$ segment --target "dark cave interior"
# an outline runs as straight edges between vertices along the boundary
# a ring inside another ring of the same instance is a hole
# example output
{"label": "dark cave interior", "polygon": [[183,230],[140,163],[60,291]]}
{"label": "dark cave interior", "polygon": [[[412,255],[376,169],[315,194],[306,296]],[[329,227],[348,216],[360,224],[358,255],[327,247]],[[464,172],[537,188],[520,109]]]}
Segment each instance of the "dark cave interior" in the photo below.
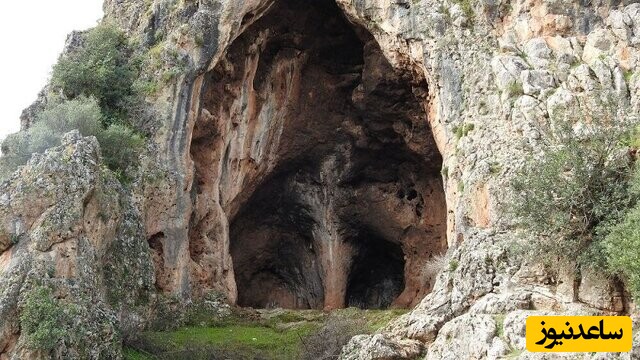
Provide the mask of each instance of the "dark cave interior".
{"label": "dark cave interior", "polygon": [[[227,51],[226,58],[206,76],[202,104],[216,122],[231,122],[234,128],[242,128],[242,114],[268,114],[270,125],[281,121],[284,125],[278,138],[274,168],[253,183],[244,182],[246,197],[221,198],[230,215],[230,249],[238,292],[237,305],[258,308],[279,307],[305,309],[354,307],[367,308],[408,307],[430,291],[433,279],[422,279],[422,267],[429,258],[446,250],[446,204],[440,172],[442,161],[430,130],[425,109],[427,83],[392,68],[369,33],[348,21],[333,0],[305,1],[281,0],[240,35]],[[198,192],[207,192],[210,163],[219,155],[224,164],[238,163],[228,145],[215,152],[210,150],[217,135],[210,123],[196,124],[191,152],[195,163]],[[228,187],[233,169],[233,165],[223,165],[220,188]],[[247,97],[239,111],[233,106],[238,97]],[[264,131],[250,119],[247,126],[254,132]],[[247,85],[247,72],[255,75]],[[254,101],[246,93],[257,94]],[[273,141],[266,134],[263,141]]]}

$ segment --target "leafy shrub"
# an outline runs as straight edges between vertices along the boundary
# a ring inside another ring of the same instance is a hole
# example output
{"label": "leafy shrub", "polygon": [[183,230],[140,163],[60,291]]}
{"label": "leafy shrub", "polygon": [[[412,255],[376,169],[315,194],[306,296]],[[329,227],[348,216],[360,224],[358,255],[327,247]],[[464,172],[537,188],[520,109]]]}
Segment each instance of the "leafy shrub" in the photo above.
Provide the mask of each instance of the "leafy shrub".
{"label": "leafy shrub", "polygon": [[[0,159],[0,179],[5,178],[28,161],[33,153],[42,153],[47,149],[60,144],[62,136],[71,130],[78,129],[83,136],[96,136],[100,142],[105,162],[109,168],[121,175],[126,175],[129,170],[137,165],[137,156],[141,151],[145,140],[125,125],[112,125],[105,130],[101,124],[102,114],[97,100],[81,96],[72,100],[52,105],[44,110],[37,116],[35,124],[27,130],[8,136],[2,144],[3,155]],[[121,176],[121,181],[126,178]]]}
{"label": "leafy shrub", "polygon": [[104,161],[109,168],[124,175],[131,167],[137,166],[137,159],[144,145],[144,138],[136,133],[131,129],[123,125],[113,124],[97,136],[100,143]]}
{"label": "leafy shrub", "polygon": [[42,286],[38,286],[27,293],[22,311],[20,315],[20,324],[21,330],[27,341],[28,346],[33,349],[40,350],[49,351],[55,348],[58,342],[68,337],[66,328],[71,327],[74,310],[72,306],[54,298],[50,288]]}
{"label": "leafy shrub", "polygon": [[12,173],[20,166],[26,163],[31,157],[29,138],[26,133],[20,131],[19,133],[11,134],[6,137],[2,143],[2,155],[0,158],[0,180],[7,178]]}
{"label": "leafy shrub", "polygon": [[132,86],[137,73],[136,67],[130,60],[130,51],[126,35],[114,27],[102,24],[84,33],[80,46],[61,57],[53,68],[52,83],[61,88],[67,97],[74,98],[81,95],[94,97],[98,100],[104,115],[104,124],[108,125],[126,118],[127,108],[134,94]]}
{"label": "leafy shrub", "polygon": [[542,132],[544,143],[542,155],[529,157],[524,167],[517,172],[512,184],[515,196],[511,209],[520,220],[520,225],[532,231],[538,237],[526,247],[527,252],[535,259],[549,259],[552,255],[569,262],[577,261],[577,265],[603,266],[607,263],[602,246],[602,239],[607,236],[609,225],[618,222],[630,207],[634,205],[638,197],[629,191],[629,181],[632,173],[633,163],[622,140],[628,137],[628,125],[605,110],[601,113],[579,119],[558,120]]}
{"label": "leafy shrub", "polygon": [[[631,293],[635,299],[640,298],[640,205],[637,205],[629,210],[619,222],[607,226],[605,233],[607,234],[603,242],[603,246],[606,256],[609,269],[613,272],[621,275],[625,281]],[[640,168],[636,168],[629,190],[631,197],[637,199],[640,195]]]}
{"label": "leafy shrub", "polygon": [[604,246],[608,264],[611,270],[622,275],[631,293],[635,299],[640,298],[640,207],[636,207],[627,214],[622,222],[610,228],[610,233],[606,238],[604,242]]}
{"label": "leafy shrub", "polygon": [[47,129],[56,134],[64,134],[76,128],[84,136],[96,136],[102,131],[101,120],[102,116],[100,107],[98,103],[94,98],[79,97],[73,100],[63,102],[51,107],[47,108],[37,115],[34,127],[42,127]]}
{"label": "leafy shrub", "polygon": [[474,130],[475,126],[473,123],[464,123],[460,126],[455,126],[453,129],[455,135],[457,139],[460,139],[466,136],[472,131]]}

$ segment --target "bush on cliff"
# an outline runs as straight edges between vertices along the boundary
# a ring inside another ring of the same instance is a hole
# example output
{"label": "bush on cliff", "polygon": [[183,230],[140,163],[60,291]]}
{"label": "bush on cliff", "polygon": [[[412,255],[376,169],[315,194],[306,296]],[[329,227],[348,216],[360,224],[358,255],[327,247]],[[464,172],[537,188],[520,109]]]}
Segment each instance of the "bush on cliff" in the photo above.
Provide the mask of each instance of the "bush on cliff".
{"label": "bush on cliff", "polygon": [[[629,210],[619,222],[608,225],[606,229],[607,234],[603,243],[604,251],[606,255],[609,268],[623,278],[629,290],[635,299],[640,299],[640,204],[636,204],[633,208]],[[640,195],[640,168],[636,168],[629,190],[633,197],[638,198]]]}
{"label": "bush on cliff", "polygon": [[126,117],[134,95],[133,83],[137,75],[137,70],[131,59],[131,52],[126,35],[113,26],[102,24],[83,34],[79,45],[60,57],[53,69],[52,78],[52,84],[62,89],[66,97],[73,98],[80,96],[95,97],[99,103],[104,115],[103,122],[105,126],[118,122],[122,122]]}
{"label": "bush on cliff", "polygon": [[[570,121],[555,123],[553,132],[544,134],[547,140],[541,156],[528,158],[523,168],[518,171],[512,183],[515,197],[511,207],[513,212],[520,220],[521,226],[532,231],[537,238],[524,248],[534,260],[564,260],[577,266],[578,270],[585,265],[595,268],[602,273],[622,279],[635,299],[640,297],[640,168],[637,164],[637,150],[639,146],[640,130],[632,119],[621,118],[606,111],[582,116],[579,121]],[[575,127],[580,123],[590,125]]]}
{"label": "bush on cliff", "polygon": [[22,131],[8,136],[2,143],[2,151],[3,155],[0,159],[0,178],[4,178],[12,173],[20,166],[25,164],[34,153],[40,153],[49,148],[60,144],[61,136],[70,130],[77,129],[85,136],[96,136],[102,129],[100,121],[102,116],[97,100],[81,97],[74,100],[52,105],[39,114],[34,125],[26,131]]}
{"label": "bush on cliff", "polygon": [[138,157],[143,147],[145,142],[144,138],[135,132],[130,128],[126,126],[118,124],[113,124],[108,128],[97,135],[100,143],[105,164],[112,170],[116,172],[120,180],[124,180],[123,175],[125,178],[129,169],[137,165],[138,161]]}
{"label": "bush on cliff", "polygon": [[68,329],[73,326],[74,308],[70,305],[62,302],[54,297],[50,288],[42,286],[38,286],[27,293],[20,316],[20,324],[21,330],[27,341],[27,345],[31,348],[36,350],[51,351],[57,346],[59,342],[69,337]]}
{"label": "bush on cliff", "polygon": [[[110,169],[123,176],[127,173],[129,169],[137,164],[137,159],[144,145],[144,139],[132,130],[124,125],[114,124],[105,129],[101,124],[102,114],[97,100],[81,96],[69,101],[54,104],[47,108],[38,115],[35,124],[27,130],[8,136],[2,144],[3,155],[0,159],[0,179],[6,177],[28,161],[33,153],[42,153],[47,149],[60,144],[62,135],[77,128],[83,136],[96,136],[100,143],[105,163]],[[121,180],[126,179],[121,176]]]}
{"label": "bush on cliff", "polygon": [[51,82],[54,89],[62,90],[64,100],[56,99],[51,93],[49,100],[52,104],[36,116],[35,123],[27,130],[9,136],[2,144],[3,155],[0,159],[0,180],[8,176],[28,161],[33,153],[40,153],[49,148],[60,144],[61,136],[70,130],[78,129],[83,136],[96,136],[100,143],[106,165],[119,175],[120,180],[128,181],[132,169],[136,168],[138,156],[144,144],[144,138],[130,128],[129,114],[141,97],[133,90],[133,83],[139,72],[139,61],[133,56],[127,37],[118,29],[107,24],[101,24],[81,35],[76,43],[54,65]]}
{"label": "bush on cliff", "polygon": [[605,266],[608,260],[603,247],[603,242],[610,230],[610,225],[618,223],[639,198],[638,193],[631,191],[629,186],[633,171],[633,161],[624,140],[629,138],[629,125],[615,117],[605,108],[602,113],[594,113],[588,116],[558,120],[542,131],[543,151],[537,156],[529,156],[524,167],[517,172],[512,184],[515,196],[512,206],[512,211],[520,221],[520,226],[536,234],[536,240],[526,246],[526,250],[533,259],[554,261],[558,258],[577,265]]}

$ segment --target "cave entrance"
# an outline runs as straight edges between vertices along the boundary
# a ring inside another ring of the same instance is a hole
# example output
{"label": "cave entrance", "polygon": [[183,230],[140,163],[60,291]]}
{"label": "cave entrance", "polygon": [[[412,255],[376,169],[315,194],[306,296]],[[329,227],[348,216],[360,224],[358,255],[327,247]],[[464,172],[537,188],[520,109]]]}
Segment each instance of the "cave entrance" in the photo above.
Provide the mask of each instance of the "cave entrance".
{"label": "cave entrance", "polygon": [[389,307],[405,288],[404,276],[405,263],[402,248],[399,244],[392,243],[369,232],[365,232],[355,241],[356,249],[347,282],[347,306],[365,309],[383,309]]}
{"label": "cave entrance", "polygon": [[279,0],[262,17],[246,14],[243,33],[234,41],[216,67],[204,76],[199,116],[194,127],[191,154],[195,164],[194,193],[197,212],[191,236],[192,257],[203,280],[207,278],[207,241],[221,231],[210,224],[219,207],[230,221],[228,234],[239,305],[260,308],[277,307],[306,309],[356,306],[365,308],[410,307],[430,291],[433,280],[422,271],[431,257],[446,251],[446,203],[440,171],[443,162],[431,133],[425,109],[428,91],[426,81],[392,69],[372,35],[347,20],[333,0],[308,1]]}

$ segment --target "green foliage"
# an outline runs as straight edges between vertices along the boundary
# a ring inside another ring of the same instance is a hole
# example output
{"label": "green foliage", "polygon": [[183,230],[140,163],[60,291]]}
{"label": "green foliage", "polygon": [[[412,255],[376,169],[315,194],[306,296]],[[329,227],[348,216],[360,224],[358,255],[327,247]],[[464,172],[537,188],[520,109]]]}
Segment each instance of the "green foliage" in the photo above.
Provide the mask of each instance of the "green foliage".
{"label": "green foliage", "polygon": [[142,150],[145,142],[143,137],[139,135],[128,127],[117,124],[113,124],[97,136],[100,143],[103,156],[105,162],[108,167],[116,172],[121,181],[126,180],[126,175],[129,168],[137,166],[138,162],[138,157]]}
{"label": "green foliage", "polygon": [[0,180],[3,180],[7,178],[20,166],[24,164],[29,160],[31,156],[29,140],[25,133],[15,133],[7,136],[2,143],[2,156],[0,156]]}
{"label": "green foliage", "polygon": [[125,348],[123,352],[124,358],[126,360],[155,360],[156,358],[152,355],[146,353],[140,350],[136,350],[131,348]]}
{"label": "green foliage", "polygon": [[443,166],[441,170],[441,175],[445,178],[447,178],[449,175],[449,168],[447,166]]}
{"label": "green foliage", "polygon": [[450,271],[454,271],[458,269],[459,264],[457,260],[454,259],[449,262],[449,269]]}
{"label": "green foliage", "polygon": [[96,136],[100,142],[105,162],[109,168],[120,174],[126,174],[129,170],[137,165],[137,158],[144,145],[144,139],[129,128],[123,125],[115,124],[104,130],[101,124],[102,114],[97,100],[81,96],[71,100],[52,105],[37,115],[35,124],[27,130],[8,136],[2,144],[3,155],[0,159],[0,179],[5,178],[30,159],[32,154],[44,152],[48,148],[59,145],[63,135],[71,130],[78,129],[83,136]]}
{"label": "green foliage", "polygon": [[102,24],[82,34],[78,44],[61,57],[53,69],[51,84],[61,89],[65,97],[72,100],[53,104],[36,116],[35,124],[26,131],[9,136],[2,144],[3,155],[0,159],[0,178],[5,178],[21,165],[25,164],[33,153],[40,153],[49,148],[60,144],[61,135],[73,129],[78,129],[83,136],[95,136],[99,139],[106,164],[119,175],[120,180],[126,180],[131,169],[137,166],[137,158],[145,140],[128,127],[128,114],[135,109],[134,105],[140,94],[156,93],[157,85],[151,82],[135,82],[143,62],[139,57],[134,57],[127,38],[119,29],[107,24]]}
{"label": "green foliage", "polygon": [[457,139],[460,139],[466,136],[472,131],[475,129],[475,125],[472,123],[464,123],[460,126],[455,126],[453,129],[455,135]]}
{"label": "green foliage", "polygon": [[474,21],[475,15],[472,0],[453,0],[453,2],[459,5],[466,18],[472,23]]}
{"label": "green foliage", "polygon": [[497,174],[499,174],[502,170],[502,166],[497,162],[491,162],[489,165],[489,172],[494,175]]}
{"label": "green foliage", "polygon": [[204,35],[198,34],[194,36],[194,42],[198,47],[202,47],[205,45],[205,41],[203,36]]}
{"label": "green foliage", "polygon": [[498,337],[504,337],[504,325],[505,317],[507,317],[503,314],[498,314],[500,315],[494,315],[494,320],[496,324],[496,332]]}
{"label": "green foliage", "polygon": [[506,89],[507,94],[510,96],[520,96],[524,94],[523,86],[521,82],[517,81],[513,81],[508,84],[508,85]]}
{"label": "green foliage", "polygon": [[[602,246],[602,239],[607,236],[610,224],[616,224],[639,197],[628,189],[633,165],[622,140],[628,137],[629,125],[622,120],[616,118],[614,112],[601,103],[599,113],[578,113],[571,116],[581,116],[578,122],[573,118],[558,119],[545,129],[541,128],[545,142],[541,156],[532,156],[526,159],[526,165],[518,171],[511,185],[515,194],[511,209],[520,221],[520,226],[529,230],[537,237],[525,250],[532,258],[552,260],[554,256],[569,263],[576,261],[578,266],[604,266],[606,261]],[[574,129],[579,121],[580,126]]]}
{"label": "green foliage", "polygon": [[105,116],[104,121],[105,125],[121,121],[126,118],[127,108],[134,93],[132,87],[133,82],[137,75],[136,68],[130,60],[130,51],[126,35],[112,26],[103,24],[91,29],[84,35],[80,46],[59,59],[57,64],[53,67],[52,83],[61,88],[67,97],[74,98],[82,95],[95,97],[99,102]]}
{"label": "green foliage", "polygon": [[48,351],[53,350],[60,341],[68,337],[67,329],[72,326],[73,317],[75,313],[75,309],[71,305],[59,300],[54,297],[50,288],[43,286],[38,286],[27,293],[24,301],[24,305],[20,315],[20,324],[22,335],[26,338],[28,346],[36,350],[41,350]]}
{"label": "green foliage", "polygon": [[629,83],[630,83],[634,74],[634,72],[630,70],[625,70],[623,74],[626,82]]}
{"label": "green foliage", "polygon": [[156,94],[159,90],[159,86],[158,82],[151,80],[142,79],[138,79],[134,84],[134,88],[137,93],[142,94],[146,96],[152,96]]}
{"label": "green foliage", "polygon": [[[139,76],[135,81],[133,85],[135,93],[147,96],[154,96],[163,87],[170,83],[175,79],[185,70],[186,64],[186,60],[182,58],[179,51],[169,41],[162,41],[151,48],[143,55],[137,56],[135,59],[137,66],[141,70]],[[195,43],[204,42],[203,37],[194,37]]]}
{"label": "green foliage", "polygon": [[[637,204],[625,214],[619,222],[610,224],[600,230],[606,234],[602,247],[606,256],[608,268],[613,272],[621,275],[635,300],[640,298],[640,204]],[[637,167],[630,183],[629,191],[631,198],[638,199],[640,196],[640,168]]]}
{"label": "green foliage", "polygon": [[35,124],[26,131],[9,135],[2,144],[3,155],[0,159],[0,178],[5,178],[30,159],[32,154],[44,152],[48,148],[59,145],[62,135],[70,130],[77,129],[85,136],[97,135],[101,130],[100,120],[101,116],[100,109],[96,100],[80,97],[73,100],[50,106],[37,116]]}
{"label": "green foliage", "polygon": [[630,148],[636,149],[640,149],[640,126],[635,126],[630,130],[626,133],[624,135],[621,140],[621,145],[626,146]]}
{"label": "green foliage", "polygon": [[[373,333],[393,319],[405,313],[407,310],[363,310],[350,308],[335,311],[329,314],[316,310],[284,310],[280,309],[255,311],[244,309],[237,309],[223,320],[209,321],[201,313],[197,318],[198,324],[171,331],[146,332],[126,341],[126,359],[173,359],[178,358],[201,359],[283,359],[334,358],[337,351],[355,334]],[[217,318],[217,314],[210,314],[209,318]]]}
{"label": "green foliage", "polygon": [[35,128],[41,127],[55,134],[63,134],[76,128],[84,136],[96,136],[102,131],[101,122],[101,109],[97,101],[93,98],[87,98],[82,96],[73,100],[63,102],[51,107],[47,108],[36,116],[36,121]]}

